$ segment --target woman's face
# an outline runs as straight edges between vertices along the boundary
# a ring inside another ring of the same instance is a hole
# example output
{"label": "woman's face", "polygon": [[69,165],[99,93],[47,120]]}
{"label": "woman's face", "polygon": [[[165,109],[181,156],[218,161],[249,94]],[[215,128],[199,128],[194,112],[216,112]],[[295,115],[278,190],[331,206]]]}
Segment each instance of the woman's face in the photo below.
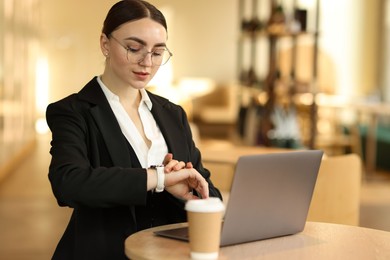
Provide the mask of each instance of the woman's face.
{"label": "woman's face", "polygon": [[137,89],[144,88],[157,72],[159,66],[153,66],[152,57],[152,53],[147,54],[140,62],[139,56],[143,57],[142,53],[156,51],[156,52],[166,47],[167,33],[164,27],[160,24],[148,18],[144,18],[139,20],[126,23],[122,25],[108,36],[102,35],[101,40],[101,46],[104,55],[108,53],[106,65],[105,75],[119,84],[129,85]]}

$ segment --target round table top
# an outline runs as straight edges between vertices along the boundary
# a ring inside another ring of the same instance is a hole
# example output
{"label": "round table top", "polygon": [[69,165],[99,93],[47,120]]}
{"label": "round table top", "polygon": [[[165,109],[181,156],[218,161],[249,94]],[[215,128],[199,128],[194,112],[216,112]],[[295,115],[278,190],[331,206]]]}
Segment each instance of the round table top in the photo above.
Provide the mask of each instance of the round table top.
{"label": "round table top", "polygon": [[[300,233],[293,235],[230,246],[220,248],[219,259],[318,259],[365,259],[390,259],[390,232],[353,226],[325,223],[311,222],[307,222],[304,230]],[[172,225],[162,226],[141,231],[134,234],[128,237],[125,242],[125,252],[128,257],[135,260],[144,259],[167,259],[171,260],[178,259],[190,259],[189,250],[189,245],[187,242],[155,236],[154,231],[175,227],[186,226],[186,223]]]}

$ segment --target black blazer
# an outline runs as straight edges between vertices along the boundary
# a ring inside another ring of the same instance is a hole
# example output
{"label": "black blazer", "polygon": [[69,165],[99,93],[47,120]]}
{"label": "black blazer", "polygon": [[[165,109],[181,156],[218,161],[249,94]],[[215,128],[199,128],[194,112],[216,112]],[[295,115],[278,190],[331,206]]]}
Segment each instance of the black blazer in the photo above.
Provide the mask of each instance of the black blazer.
{"label": "black blazer", "polygon": [[[165,191],[161,193],[146,192],[146,170],[142,169],[135,153],[124,136],[105,96],[95,77],[82,90],[48,106],[46,116],[48,124],[52,132],[51,152],[52,158],[49,169],[49,177],[53,192],[60,206],[67,206],[74,209],[68,226],[55,251],[53,259],[125,259],[124,250],[124,240],[131,234],[139,230],[153,226],[186,221],[183,201],[175,198]],[[152,113],[167,143],[169,152],[179,161],[190,162],[205,178],[209,183],[210,196],[222,198],[220,192],[211,184],[209,171],[202,166],[200,152],[195,146],[185,112],[182,108],[157,95],[148,93],[153,104]]]}

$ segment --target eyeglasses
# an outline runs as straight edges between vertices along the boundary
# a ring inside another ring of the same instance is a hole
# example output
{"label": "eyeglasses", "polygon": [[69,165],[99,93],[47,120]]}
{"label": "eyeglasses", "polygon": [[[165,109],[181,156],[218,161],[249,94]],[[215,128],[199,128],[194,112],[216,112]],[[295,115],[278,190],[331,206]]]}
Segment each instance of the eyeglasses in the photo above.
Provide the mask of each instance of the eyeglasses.
{"label": "eyeglasses", "polygon": [[146,47],[138,48],[134,48],[123,45],[119,40],[114,37],[115,36],[110,35],[110,38],[114,39],[116,42],[126,50],[127,59],[129,62],[137,64],[141,62],[145,59],[148,54],[152,54],[151,55],[152,66],[161,66],[167,63],[169,60],[173,55],[168,49],[167,47],[159,47],[152,51],[148,51],[144,48]]}

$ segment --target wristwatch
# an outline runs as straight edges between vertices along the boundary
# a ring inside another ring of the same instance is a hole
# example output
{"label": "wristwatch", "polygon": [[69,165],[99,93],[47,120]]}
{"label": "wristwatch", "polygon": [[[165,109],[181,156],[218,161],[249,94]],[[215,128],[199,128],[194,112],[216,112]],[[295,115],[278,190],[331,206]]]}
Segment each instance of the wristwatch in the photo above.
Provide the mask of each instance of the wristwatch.
{"label": "wristwatch", "polygon": [[156,170],[157,176],[157,185],[155,189],[155,192],[160,193],[158,192],[163,192],[165,187],[164,184],[165,178],[164,169],[164,165],[152,165],[151,168]]}

